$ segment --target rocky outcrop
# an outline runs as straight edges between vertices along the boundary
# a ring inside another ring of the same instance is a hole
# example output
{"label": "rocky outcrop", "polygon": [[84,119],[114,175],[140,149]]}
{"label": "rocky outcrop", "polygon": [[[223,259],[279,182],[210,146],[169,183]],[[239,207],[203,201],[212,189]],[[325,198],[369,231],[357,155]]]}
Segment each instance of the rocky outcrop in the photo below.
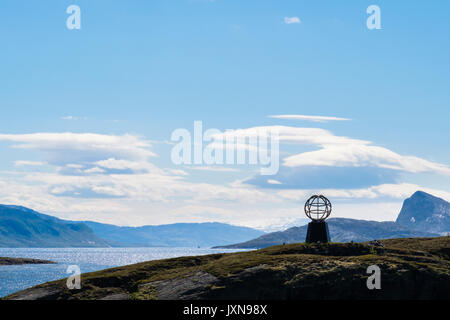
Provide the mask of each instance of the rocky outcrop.
{"label": "rocky outcrop", "polygon": [[52,285],[54,286],[47,286],[39,288],[39,287],[27,289],[22,291],[12,299],[10,300],[51,300],[55,299],[61,294],[63,290],[58,286]]}
{"label": "rocky outcrop", "polygon": [[138,291],[134,298],[154,298],[160,300],[188,300],[199,299],[207,289],[218,282],[218,278],[206,272],[200,271],[195,271],[184,276],[172,279],[156,281],[143,284],[138,286]]}
{"label": "rocky outcrop", "polygon": [[14,258],[4,257],[0,257],[0,265],[14,265],[33,264],[55,264],[55,262],[47,260],[34,259],[26,258]]}
{"label": "rocky outcrop", "polygon": [[[294,244],[277,246],[253,251],[192,257],[186,257],[148,262],[100,271],[82,275],[82,288],[78,290],[68,290],[65,285],[65,280],[56,281],[10,295],[4,299],[84,299],[103,300],[126,299],[173,300],[196,299],[252,300],[267,299],[447,299],[450,294],[450,237],[395,239],[374,241],[365,243]],[[381,290],[369,290],[367,286],[368,266],[377,265],[381,271]]]}

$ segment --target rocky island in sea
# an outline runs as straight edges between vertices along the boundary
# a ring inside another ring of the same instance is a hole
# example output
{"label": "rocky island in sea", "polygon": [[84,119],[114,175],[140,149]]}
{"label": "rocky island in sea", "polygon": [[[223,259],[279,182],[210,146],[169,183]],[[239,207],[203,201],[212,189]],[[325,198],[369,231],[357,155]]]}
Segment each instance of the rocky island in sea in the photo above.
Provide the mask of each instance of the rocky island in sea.
{"label": "rocky island in sea", "polygon": [[34,264],[55,264],[56,262],[45,260],[26,258],[16,258],[4,257],[0,257],[0,265],[15,265]]}

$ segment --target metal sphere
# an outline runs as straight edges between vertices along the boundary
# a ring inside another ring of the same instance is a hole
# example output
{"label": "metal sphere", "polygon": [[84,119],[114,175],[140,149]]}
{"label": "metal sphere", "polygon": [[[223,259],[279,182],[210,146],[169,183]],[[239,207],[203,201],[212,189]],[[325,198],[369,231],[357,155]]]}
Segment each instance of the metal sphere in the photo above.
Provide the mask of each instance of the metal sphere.
{"label": "metal sphere", "polygon": [[304,207],[305,213],[311,220],[316,221],[323,221],[328,218],[331,213],[332,209],[331,202],[327,198],[322,195],[314,195],[309,198],[306,202]]}

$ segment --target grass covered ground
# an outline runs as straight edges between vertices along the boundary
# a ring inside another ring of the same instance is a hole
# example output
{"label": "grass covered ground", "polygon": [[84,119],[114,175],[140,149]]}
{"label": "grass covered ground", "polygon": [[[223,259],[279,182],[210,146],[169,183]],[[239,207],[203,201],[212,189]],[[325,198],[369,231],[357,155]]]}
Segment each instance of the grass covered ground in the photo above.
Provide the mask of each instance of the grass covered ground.
{"label": "grass covered ground", "polygon": [[[430,238],[392,239],[366,243],[293,244],[276,246],[254,251],[179,258],[152,261],[95,272],[82,275],[82,288],[78,290],[67,290],[65,279],[48,283],[10,295],[4,299],[439,299],[448,299],[450,295],[450,237]],[[381,290],[369,290],[366,284],[368,276],[367,267],[375,264],[381,268]]]}

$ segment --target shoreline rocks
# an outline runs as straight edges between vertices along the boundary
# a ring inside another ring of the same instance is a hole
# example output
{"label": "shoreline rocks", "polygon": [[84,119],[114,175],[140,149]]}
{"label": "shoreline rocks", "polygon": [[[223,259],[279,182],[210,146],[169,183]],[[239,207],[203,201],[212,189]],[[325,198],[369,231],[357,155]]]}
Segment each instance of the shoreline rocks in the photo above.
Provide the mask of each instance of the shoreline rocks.
{"label": "shoreline rocks", "polygon": [[0,257],[0,266],[5,265],[15,265],[34,264],[56,264],[56,262],[45,260],[26,258],[16,258],[4,257]]}

